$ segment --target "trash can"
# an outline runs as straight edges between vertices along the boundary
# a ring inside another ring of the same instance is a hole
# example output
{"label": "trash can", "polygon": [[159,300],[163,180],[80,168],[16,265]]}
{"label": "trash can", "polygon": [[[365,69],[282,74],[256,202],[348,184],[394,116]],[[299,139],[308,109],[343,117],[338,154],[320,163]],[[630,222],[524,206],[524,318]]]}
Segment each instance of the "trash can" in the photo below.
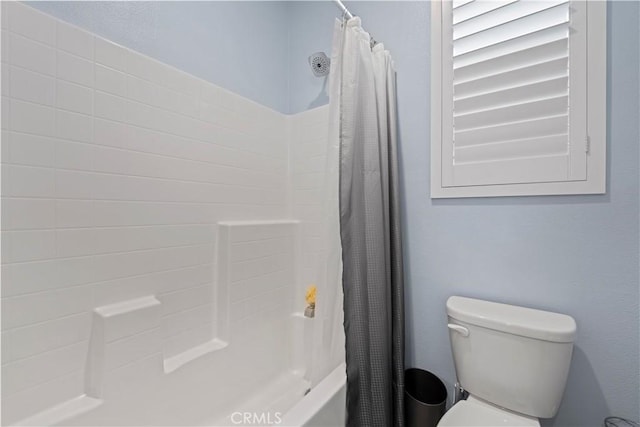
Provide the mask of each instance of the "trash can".
{"label": "trash can", "polygon": [[445,386],[437,376],[430,372],[420,369],[412,368],[405,370],[405,394],[404,398],[405,414],[405,423],[407,427],[436,427],[440,419],[444,414],[446,410],[447,391]]}

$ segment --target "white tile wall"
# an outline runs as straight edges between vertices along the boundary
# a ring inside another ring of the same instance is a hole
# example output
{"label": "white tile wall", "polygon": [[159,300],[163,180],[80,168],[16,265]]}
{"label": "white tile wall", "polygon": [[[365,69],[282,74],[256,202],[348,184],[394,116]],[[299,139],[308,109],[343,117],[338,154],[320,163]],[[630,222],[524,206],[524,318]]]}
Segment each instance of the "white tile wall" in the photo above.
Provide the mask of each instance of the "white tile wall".
{"label": "white tile wall", "polygon": [[219,286],[226,286],[229,305],[229,328],[232,339],[241,339],[249,333],[259,330],[270,335],[277,334],[282,328],[282,323],[292,312],[293,294],[295,283],[295,240],[298,226],[297,222],[271,223],[247,223],[237,222],[223,225],[228,228],[228,238],[220,241],[227,256],[219,260],[219,264],[225,262],[226,275],[219,278]]}
{"label": "white tile wall", "polygon": [[[323,215],[322,199],[328,135],[328,107],[322,107],[295,115],[290,124],[290,145],[292,164],[292,215],[301,221],[300,228],[300,251],[297,274],[296,301],[304,301],[305,292],[308,285],[318,283],[322,264],[325,260],[320,235],[323,231],[322,225]],[[298,305],[295,311],[304,311]]]}
{"label": "white tile wall", "polygon": [[[158,375],[162,355],[153,351],[159,347],[170,357],[212,338],[214,258],[217,222],[224,220],[282,219],[287,215],[288,158],[287,117],[215,86],[57,20],[17,2],[2,2],[2,223],[2,377],[3,423],[10,423],[83,393],[92,309],[154,294],[161,303],[158,322],[107,344],[105,361],[112,373],[109,394],[125,388],[135,373],[142,380]],[[238,291],[233,294],[238,319],[248,319],[253,312],[268,316],[284,297],[283,285],[291,285],[282,274],[294,268],[288,262],[287,236],[273,236],[264,241],[239,242],[232,252]],[[259,310],[252,306],[250,295],[261,295],[266,303]],[[256,274],[264,275],[264,283],[255,282]]]}
{"label": "white tile wall", "polygon": [[[15,2],[2,2],[2,388],[3,424],[11,423],[86,392],[86,363],[95,308],[153,296],[161,303],[153,309],[122,316],[112,325],[104,347],[104,367],[109,376],[103,396],[115,396],[137,382],[152,382],[162,377],[162,360],[209,341],[220,332],[214,320],[219,294],[214,287],[216,244],[220,238],[217,224],[222,221],[280,220],[289,217],[301,220],[300,224],[246,224],[227,232],[226,264],[229,332],[236,340],[254,333],[281,334],[273,343],[283,342],[289,313],[301,310],[306,285],[316,282],[322,250],[319,243],[321,214],[320,191],[324,177],[327,107],[288,117],[132,51],[123,48]],[[265,358],[278,358],[279,350],[266,354]]]}

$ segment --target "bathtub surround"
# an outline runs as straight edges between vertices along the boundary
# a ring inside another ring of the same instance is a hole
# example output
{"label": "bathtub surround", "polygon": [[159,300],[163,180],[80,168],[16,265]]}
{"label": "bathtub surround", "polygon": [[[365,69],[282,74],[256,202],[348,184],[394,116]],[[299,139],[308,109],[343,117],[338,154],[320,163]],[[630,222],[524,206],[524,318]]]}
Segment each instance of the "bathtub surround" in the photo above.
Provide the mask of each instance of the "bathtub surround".
{"label": "bathtub surround", "polygon": [[[327,107],[290,117],[18,3],[2,2],[2,216],[3,224],[2,273],[2,424],[27,419],[30,424],[109,425],[210,425],[261,388],[269,392],[252,400],[282,413],[308,390],[309,361],[299,344],[312,327],[301,323],[305,286],[317,280],[312,271],[301,284],[296,279],[304,276],[301,257],[309,256],[322,219],[315,217],[310,191],[319,184],[313,159],[322,159],[327,127]],[[304,188],[292,178],[306,176]],[[292,164],[293,152],[304,164]]]}

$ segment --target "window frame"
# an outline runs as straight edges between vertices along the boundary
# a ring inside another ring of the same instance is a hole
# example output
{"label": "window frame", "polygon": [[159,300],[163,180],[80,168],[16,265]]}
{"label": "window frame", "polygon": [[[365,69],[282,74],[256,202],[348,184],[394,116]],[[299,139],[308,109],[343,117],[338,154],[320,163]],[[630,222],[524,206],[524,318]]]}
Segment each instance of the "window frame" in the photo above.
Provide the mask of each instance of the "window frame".
{"label": "window frame", "polygon": [[600,194],[606,193],[606,138],[607,116],[606,81],[607,56],[606,51],[606,21],[607,1],[571,0],[586,2],[587,23],[587,103],[587,138],[585,145],[587,153],[586,160],[587,175],[586,180],[576,181],[561,181],[534,183],[490,184],[445,187],[442,180],[443,144],[443,116],[442,112],[443,98],[442,84],[443,76],[442,39],[443,35],[442,14],[442,2],[452,0],[433,0],[431,4],[431,172],[431,198],[452,198],[475,197],[554,195]]}

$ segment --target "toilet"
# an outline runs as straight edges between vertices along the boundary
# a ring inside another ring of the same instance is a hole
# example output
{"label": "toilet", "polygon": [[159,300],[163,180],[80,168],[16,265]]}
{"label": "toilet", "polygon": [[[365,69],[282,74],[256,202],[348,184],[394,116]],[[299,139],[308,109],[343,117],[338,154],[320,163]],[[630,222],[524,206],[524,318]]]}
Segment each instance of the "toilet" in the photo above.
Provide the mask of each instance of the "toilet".
{"label": "toilet", "polygon": [[513,426],[540,426],[539,418],[551,418],[556,415],[564,392],[570,365],[577,325],[572,316],[452,295],[447,302],[448,325],[452,351],[458,383],[468,394],[468,399],[457,402],[439,421],[438,427]]}

